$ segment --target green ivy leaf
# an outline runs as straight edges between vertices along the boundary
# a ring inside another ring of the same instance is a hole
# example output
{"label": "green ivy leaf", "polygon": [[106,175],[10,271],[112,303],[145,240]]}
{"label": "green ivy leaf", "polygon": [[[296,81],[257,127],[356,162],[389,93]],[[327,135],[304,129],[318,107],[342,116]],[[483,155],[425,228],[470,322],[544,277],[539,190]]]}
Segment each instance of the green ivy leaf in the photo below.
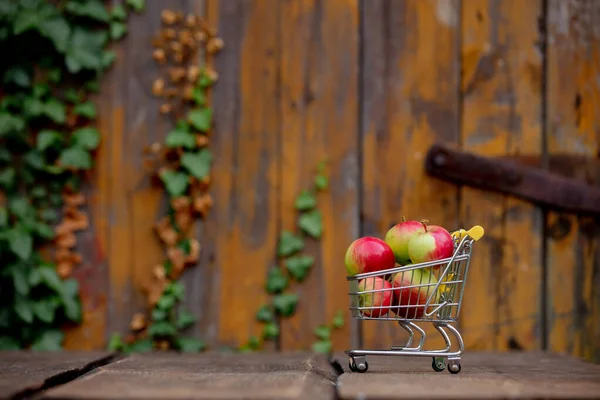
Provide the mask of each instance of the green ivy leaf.
{"label": "green ivy leaf", "polygon": [[212,158],[211,152],[207,149],[202,149],[196,153],[192,153],[186,152],[181,158],[181,165],[187,169],[191,174],[193,176],[198,179],[202,179],[209,175],[211,166]]}
{"label": "green ivy leaf", "polygon": [[50,93],[50,88],[48,84],[44,83],[38,83],[34,85],[33,90],[33,95],[34,97],[39,99],[44,97]]}
{"label": "green ivy leaf", "polygon": [[284,262],[287,270],[292,277],[299,282],[302,282],[305,278],[308,272],[314,263],[314,257],[310,255],[297,255],[286,259]]}
{"label": "green ivy leaf", "polygon": [[3,81],[5,84],[12,83],[21,87],[29,87],[31,84],[30,74],[27,71],[27,70],[21,67],[14,67],[5,71],[3,78]]}
{"label": "green ivy leaf", "polygon": [[46,240],[50,240],[54,239],[55,235],[55,233],[52,227],[47,224],[41,222],[36,224],[35,229],[38,236]]}
{"label": "green ivy leaf", "polygon": [[97,20],[103,22],[108,22],[109,18],[110,18],[107,10],[101,0],[81,0],[77,1],[71,0],[65,5],[65,10],[74,15],[86,17]]}
{"label": "green ivy leaf", "polygon": [[327,340],[329,339],[331,334],[331,330],[328,326],[324,325],[319,325],[314,329],[314,333],[317,337],[318,338],[322,340]]}
{"label": "green ivy leaf", "polygon": [[113,51],[107,50],[102,53],[101,60],[101,66],[105,69],[106,69],[111,66],[116,59],[116,53]]}
{"label": "green ivy leaf", "polygon": [[17,265],[11,272],[13,280],[13,284],[17,293],[23,296],[28,295],[30,289],[27,277],[27,271],[21,265]]}
{"label": "green ivy leaf", "polygon": [[257,311],[256,316],[257,321],[262,322],[269,322],[273,321],[274,317],[274,315],[273,311],[269,305],[263,304],[261,308]]}
{"label": "green ivy leaf", "polygon": [[145,4],[145,0],[127,0],[127,5],[128,5],[133,8],[136,12],[140,12],[144,10]]}
{"label": "green ivy leaf", "polygon": [[92,127],[84,127],[79,129],[78,129],[73,132],[73,144],[87,150],[95,150],[98,146],[100,142],[100,133],[96,128]]}
{"label": "green ivy leaf", "polygon": [[31,349],[35,351],[57,351],[61,350],[62,342],[64,338],[64,333],[58,329],[46,330],[32,345]]}
{"label": "green ivy leaf", "polygon": [[173,295],[174,299],[179,301],[183,300],[185,291],[185,289],[184,285],[180,282],[171,282],[167,287],[165,293]]}
{"label": "green ivy leaf", "polygon": [[56,144],[60,144],[62,140],[62,136],[59,132],[52,130],[43,130],[38,133],[36,144],[36,148],[40,151],[44,151],[50,147]]}
{"label": "green ivy leaf", "polygon": [[94,103],[90,101],[89,101],[79,104],[78,104],[74,107],[73,112],[77,115],[82,116],[89,119],[93,119],[96,118],[97,114],[96,107]]}
{"label": "green ivy leaf", "polygon": [[268,322],[263,328],[262,334],[263,338],[268,339],[266,340],[278,338],[279,333],[279,327],[273,322]]}
{"label": "green ivy leaf", "polygon": [[165,187],[170,196],[177,197],[183,195],[187,189],[189,184],[189,178],[187,174],[183,172],[177,171],[170,171],[168,170],[163,172],[160,176],[161,179],[165,185]]}
{"label": "green ivy leaf", "polygon": [[102,60],[103,48],[107,38],[106,32],[100,31],[90,31],[84,28],[77,27],[73,30],[67,50],[66,55],[66,61],[67,69],[72,73],[76,73],[84,69],[99,70],[102,66]]}
{"label": "green ivy leaf", "polygon": [[16,350],[20,350],[21,348],[20,343],[15,339],[11,337],[7,336],[0,336],[0,351]]}
{"label": "green ivy leaf", "polygon": [[30,257],[33,250],[33,239],[29,233],[20,229],[13,228],[5,232],[6,233],[8,240],[10,250],[15,254],[22,260],[26,260]]}
{"label": "green ivy leaf", "polygon": [[160,337],[172,337],[177,335],[177,330],[175,326],[169,322],[165,321],[161,321],[153,323],[149,326],[148,331],[148,335],[153,338]]}
{"label": "green ivy leaf", "polygon": [[288,231],[283,231],[280,236],[278,247],[278,255],[281,257],[286,257],[294,254],[304,248],[304,242],[301,237],[295,235]]}
{"label": "green ivy leaf", "polygon": [[80,102],[80,99],[81,95],[73,88],[69,88],[65,91],[64,96],[65,100],[71,103],[75,104]]}
{"label": "green ivy leaf", "polygon": [[69,296],[63,295],[62,298],[64,308],[66,317],[70,320],[74,322],[80,322],[82,314],[81,305],[79,301],[74,298]]}
{"label": "green ivy leaf", "polygon": [[210,129],[212,118],[212,108],[197,108],[190,110],[188,118],[192,126],[196,129],[202,132],[208,132]]}
{"label": "green ivy leaf", "polygon": [[127,26],[122,22],[117,21],[113,21],[110,25],[110,35],[113,40],[118,40],[122,38],[127,32]]}
{"label": "green ivy leaf", "polygon": [[111,13],[111,18],[115,20],[119,20],[122,21],[126,20],[127,16],[127,11],[123,4],[119,3],[112,8]]}
{"label": "green ivy leaf", "polygon": [[315,185],[318,190],[323,190],[327,188],[328,184],[328,177],[322,174],[318,174],[315,178]]}
{"label": "green ivy leaf", "polygon": [[31,307],[36,317],[41,321],[47,323],[52,323],[55,316],[55,312],[57,304],[49,298],[45,298],[32,303],[31,302]]}
{"label": "green ivy leaf", "polygon": [[34,169],[40,170],[44,169],[46,165],[46,161],[44,156],[41,152],[36,149],[29,150],[24,156],[24,160],[26,164]]}
{"label": "green ivy leaf", "polygon": [[62,124],[66,121],[65,105],[56,98],[50,98],[44,105],[44,114],[51,118],[55,123]]}
{"label": "green ivy leaf", "polygon": [[51,18],[59,14],[59,13],[55,6],[47,2],[33,1],[23,1],[19,11],[16,15],[16,17],[13,22],[13,32],[16,36],[29,30],[34,29],[39,30],[44,20]]}
{"label": "green ivy leaf", "polygon": [[195,135],[188,132],[184,130],[178,129],[174,129],[169,132],[165,139],[166,146],[172,148],[179,147],[183,147],[188,149],[192,149],[196,147],[196,140]]}
{"label": "green ivy leaf", "polygon": [[129,346],[128,352],[139,353],[146,353],[152,351],[153,347],[153,343],[151,339],[147,338],[145,338],[134,343]]}
{"label": "green ivy leaf", "polygon": [[173,296],[169,295],[165,295],[163,294],[159,299],[157,303],[157,308],[164,311],[168,311],[172,309],[176,302],[176,300]]}
{"label": "green ivy leaf", "polygon": [[29,119],[45,115],[45,104],[40,99],[31,97],[26,97],[23,102],[23,114]]}
{"label": "green ivy leaf", "polygon": [[25,120],[22,118],[8,113],[0,112],[0,137],[9,133],[23,130],[25,127]]}
{"label": "green ivy leaf", "polygon": [[207,347],[205,342],[199,339],[188,337],[181,337],[177,339],[177,346],[180,351],[188,353],[196,353],[201,352]]}
{"label": "green ivy leaf", "polygon": [[112,334],[108,344],[108,350],[113,351],[123,351],[125,348],[125,343],[124,343],[120,334],[116,332]]}
{"label": "green ivy leaf", "polygon": [[38,268],[34,268],[30,270],[28,278],[28,281],[31,287],[35,287],[36,286],[40,283],[42,282],[42,274],[41,274],[39,269]]}
{"label": "green ivy leaf", "polygon": [[313,342],[312,349],[314,352],[326,354],[330,354],[332,350],[332,342],[328,340],[323,340],[319,341]]}
{"label": "green ivy leaf", "polygon": [[317,200],[315,196],[307,190],[303,190],[300,194],[296,199],[295,204],[295,208],[300,211],[306,211],[314,208],[317,204]]}
{"label": "green ivy leaf", "polygon": [[55,292],[59,294],[63,292],[63,284],[52,265],[48,264],[43,264],[38,267],[37,270],[41,278],[41,282],[43,282],[47,287],[51,289]]}
{"label": "green ivy leaf", "polygon": [[192,97],[194,101],[197,105],[202,106],[206,105],[206,97],[203,90],[202,89],[198,87],[194,87],[192,90]]}
{"label": "green ivy leaf", "polygon": [[151,317],[152,321],[159,321],[163,320],[167,317],[167,313],[163,310],[156,308],[152,310]]}
{"label": "green ivy leaf", "polygon": [[4,207],[0,207],[0,227],[3,228],[7,226],[8,222],[8,212],[6,208]]}
{"label": "green ivy leaf", "polygon": [[176,323],[177,329],[183,330],[193,325],[196,320],[196,317],[188,311],[186,310],[181,310],[178,315],[177,321]]}
{"label": "green ivy leaf", "polygon": [[14,186],[15,182],[16,174],[15,169],[10,167],[7,167],[0,172],[0,186],[6,190],[10,189]]}
{"label": "green ivy leaf", "polygon": [[99,92],[99,88],[100,88],[99,84],[97,80],[93,80],[85,83],[84,86],[86,89],[92,92],[97,93]]}
{"label": "green ivy leaf", "polygon": [[341,310],[339,310],[334,317],[333,321],[332,322],[332,326],[336,329],[338,329],[344,326],[344,318],[343,314]]}
{"label": "green ivy leaf", "polygon": [[239,348],[239,352],[244,353],[246,353],[254,351],[259,349],[260,347],[260,341],[256,336],[252,335],[253,336],[250,336],[247,342]]}
{"label": "green ivy leaf", "polygon": [[68,43],[69,36],[71,31],[68,23],[62,16],[58,15],[58,16],[42,21],[40,24],[39,30],[42,35],[51,40],[58,52],[65,53]]}
{"label": "green ivy leaf", "polygon": [[271,294],[278,293],[282,291],[288,286],[289,280],[283,273],[281,269],[277,267],[275,267],[268,272],[266,284],[266,288],[267,292]]}
{"label": "green ivy leaf", "polygon": [[47,76],[48,80],[53,83],[58,83],[61,79],[62,73],[60,69],[58,68],[54,68],[50,70],[49,69]]}
{"label": "green ivy leaf", "polygon": [[77,169],[90,169],[92,166],[92,159],[89,153],[86,149],[76,146],[62,150],[59,159],[60,164],[64,167],[69,167]]}
{"label": "green ivy leaf", "polygon": [[314,238],[320,238],[323,232],[322,218],[321,211],[316,209],[302,215],[298,219],[298,226],[305,232]]}
{"label": "green ivy leaf", "polygon": [[288,317],[294,314],[298,302],[298,298],[297,294],[286,293],[282,293],[277,295],[273,297],[273,306],[277,313],[285,317]]}
{"label": "green ivy leaf", "polygon": [[51,223],[56,222],[58,221],[59,217],[57,211],[53,209],[45,209],[41,212],[40,217],[43,221]]}
{"label": "green ivy leaf", "polygon": [[33,209],[29,201],[26,197],[20,196],[18,197],[14,197],[9,200],[8,207],[11,213],[20,218],[23,219],[33,213]]}
{"label": "green ivy leaf", "polygon": [[14,304],[14,310],[18,317],[23,321],[29,324],[33,322],[33,313],[28,299],[24,297],[17,297],[17,298]]}

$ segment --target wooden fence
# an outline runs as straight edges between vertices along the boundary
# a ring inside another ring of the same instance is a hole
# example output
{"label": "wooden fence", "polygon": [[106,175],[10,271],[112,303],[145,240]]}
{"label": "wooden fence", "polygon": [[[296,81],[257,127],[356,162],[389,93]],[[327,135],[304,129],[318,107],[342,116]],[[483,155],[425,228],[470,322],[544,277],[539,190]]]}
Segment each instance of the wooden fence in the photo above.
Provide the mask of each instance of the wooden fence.
{"label": "wooden fence", "polygon": [[330,188],[318,196],[324,219],[324,237],[308,246],[317,261],[306,282],[293,287],[301,298],[296,316],[282,322],[278,349],[307,349],[314,340],[313,327],[330,321],[339,308],[345,311],[346,325],[332,336],[336,351],[354,346],[379,347],[395,344],[404,336],[393,323],[358,323],[350,320],[343,257],[349,242],[362,235],[381,236],[403,216],[426,219],[451,229],[481,224],[487,235],[476,245],[459,325],[469,349],[550,349],[600,361],[600,228],[594,223],[570,214],[545,213],[536,205],[503,195],[461,187],[426,176],[422,163],[430,145],[439,142],[489,157],[522,154],[546,157],[563,152],[597,156],[600,146],[600,2],[593,0],[244,0],[168,1],[148,0],[145,13],[132,17],[128,35],[115,49],[118,57],[97,98],[103,140],[92,185],[88,189],[93,226],[78,241],[86,261],[76,272],[84,293],[84,325],[68,332],[68,348],[103,348],[110,333],[126,331],[133,313],[145,307],[140,288],[162,253],[152,228],[165,201],[161,192],[152,187],[142,164],[144,147],[164,138],[171,125],[158,111],[160,103],[149,91],[156,73],[150,40],[159,27],[162,8],[205,14],[226,44],[213,63],[220,76],[212,94],[215,126],[212,142],[214,207],[207,221],[197,228],[202,248],[201,263],[185,272],[186,304],[200,319],[191,330],[214,346],[240,344],[261,330],[254,313],[267,299],[263,288],[267,272],[275,263],[279,231],[295,229],[294,197],[311,183],[318,162],[327,157]]}

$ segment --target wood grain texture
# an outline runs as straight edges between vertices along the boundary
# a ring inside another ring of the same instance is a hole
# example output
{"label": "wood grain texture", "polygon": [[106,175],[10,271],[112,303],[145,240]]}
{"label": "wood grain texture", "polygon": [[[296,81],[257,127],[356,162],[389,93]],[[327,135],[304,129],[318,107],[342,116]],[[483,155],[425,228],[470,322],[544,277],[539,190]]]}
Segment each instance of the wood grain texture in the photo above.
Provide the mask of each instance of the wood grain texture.
{"label": "wood grain texture", "polygon": [[48,352],[4,351],[0,353],[0,397],[4,399],[9,398],[26,398],[39,391],[68,381],[90,370],[111,360],[111,354],[107,352],[85,351]]}
{"label": "wood grain texture", "polygon": [[[462,89],[463,96],[462,131],[462,149],[482,155],[495,156],[522,152],[539,154],[542,148],[541,131],[541,76],[542,56],[537,47],[539,36],[537,23],[542,14],[541,1],[532,1],[525,5],[518,1],[502,1],[475,0],[462,3],[462,60],[463,66]],[[461,216],[462,224],[483,226],[486,232],[484,239],[476,244],[465,292],[461,328],[468,348],[477,349],[538,348],[541,344],[541,248],[540,241],[542,232],[540,211],[527,202],[498,194],[463,187],[461,194]]]}
{"label": "wood grain texture", "polygon": [[301,298],[297,312],[292,318],[281,320],[281,349],[308,349],[315,338],[313,331],[318,324],[329,324],[338,310],[344,311],[345,321],[344,328],[333,333],[332,340],[335,349],[345,349],[350,345],[352,321],[348,309],[347,286],[344,276],[343,258],[347,247],[358,235],[359,214],[358,209],[359,180],[358,169],[358,33],[358,1],[327,1],[303,0],[277,3],[281,6],[281,95],[282,186],[281,209],[282,229],[294,232],[298,230],[294,201],[301,191],[313,188],[319,162],[326,160],[330,186],[316,197],[323,216],[324,233],[320,241],[307,237],[304,253],[312,255],[316,262],[306,279],[292,288]]}
{"label": "wood grain texture", "polygon": [[[362,201],[363,230],[360,234],[383,238],[388,229],[403,219],[428,219],[431,224],[441,225],[450,230],[458,229],[457,208],[457,190],[455,186],[426,176],[423,165],[424,157],[430,145],[438,141],[456,145],[458,141],[459,25],[460,1],[398,1],[372,0],[363,3],[363,69],[361,81],[363,94],[362,103],[362,144],[363,150]],[[363,348],[384,348],[390,345],[401,345],[407,336],[396,324],[384,321],[364,321],[363,326]],[[427,329],[433,335],[425,344],[426,348],[444,347],[442,337],[432,329]]]}
{"label": "wood grain texture", "polygon": [[302,399],[307,398],[328,399],[333,398],[336,375],[324,356],[304,353],[289,353],[284,356],[274,353],[235,355],[215,353],[199,355],[157,354],[151,355],[135,355],[121,361],[100,368],[80,379],[44,393],[44,398],[78,399],[95,398],[145,399],[156,398],[185,399]]}
{"label": "wood grain texture", "polygon": [[[558,1],[550,0],[548,10],[548,40],[547,109],[547,140],[549,153],[565,152],[595,157],[600,147],[600,125],[597,114],[600,104],[600,28],[600,3],[592,1]],[[598,221],[588,218],[578,218],[573,215],[551,213],[548,218],[547,257],[548,267],[547,308],[549,333],[548,344],[551,350],[569,353],[589,360],[600,361],[600,291],[598,284],[600,269]],[[581,181],[588,176],[580,176]]]}
{"label": "wood grain texture", "polygon": [[214,281],[218,288],[218,302],[203,306],[218,308],[218,339],[226,345],[241,345],[252,335],[260,336],[261,326],[255,321],[255,313],[268,299],[264,288],[267,271],[275,262],[278,226],[280,156],[279,151],[279,134],[280,130],[278,82],[279,49],[277,0],[255,1],[209,1],[209,10],[217,6],[215,26],[227,47],[215,61],[215,68],[223,78],[215,87],[213,93],[215,125],[212,146],[215,156],[213,164],[213,193],[215,205],[211,213],[216,230],[209,233],[214,236],[214,262],[218,270],[218,277]]}
{"label": "wood grain texture", "polygon": [[455,399],[459,398],[496,399],[517,398],[521,399],[584,398],[600,398],[600,366],[592,364],[576,358],[534,351],[530,352],[466,352],[461,363],[462,369],[459,374],[453,375],[447,372],[433,372],[429,358],[411,357],[385,357],[370,359],[368,372],[362,374],[349,372],[343,354],[336,358],[345,370],[338,380],[339,398],[344,399],[366,398],[371,399],[400,399],[404,398],[419,399]]}

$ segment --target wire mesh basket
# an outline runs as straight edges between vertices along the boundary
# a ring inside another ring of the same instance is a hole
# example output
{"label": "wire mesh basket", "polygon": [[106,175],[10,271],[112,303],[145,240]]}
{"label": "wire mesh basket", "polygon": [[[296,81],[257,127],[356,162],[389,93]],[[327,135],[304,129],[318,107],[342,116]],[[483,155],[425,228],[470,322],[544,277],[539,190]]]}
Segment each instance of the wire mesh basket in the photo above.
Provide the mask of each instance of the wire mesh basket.
{"label": "wire mesh basket", "polygon": [[[473,243],[483,237],[483,228],[476,226],[468,231],[462,229],[452,232],[454,243],[454,251],[451,257],[429,262],[417,263],[385,270],[364,273],[346,277],[349,284],[350,310],[353,318],[360,320],[388,320],[395,321],[410,334],[405,344],[401,346],[393,346],[388,350],[350,350],[345,352],[349,357],[349,368],[355,372],[366,372],[369,368],[365,357],[369,355],[392,356],[403,355],[432,357],[432,368],[436,371],[443,371],[447,366],[450,373],[457,373],[461,371],[460,358],[464,351],[464,343],[459,331],[450,324],[458,321],[467,278]],[[446,347],[441,349],[423,350],[427,333],[416,323],[431,323],[443,337]],[[416,331],[420,336],[419,343],[412,347]],[[452,341],[448,332],[454,337],[458,348],[452,349]]]}

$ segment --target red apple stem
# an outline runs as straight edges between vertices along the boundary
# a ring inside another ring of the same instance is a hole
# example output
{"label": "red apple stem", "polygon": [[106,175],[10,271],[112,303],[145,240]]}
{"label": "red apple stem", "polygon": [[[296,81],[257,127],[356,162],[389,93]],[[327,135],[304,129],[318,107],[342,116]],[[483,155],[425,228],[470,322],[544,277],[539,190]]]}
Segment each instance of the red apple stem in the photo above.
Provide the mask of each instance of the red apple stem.
{"label": "red apple stem", "polygon": [[424,219],[419,222],[421,222],[423,226],[425,231],[427,232],[427,224],[429,221]]}
{"label": "red apple stem", "polygon": [[402,222],[405,222],[406,221],[406,217],[404,216],[402,216]]}

